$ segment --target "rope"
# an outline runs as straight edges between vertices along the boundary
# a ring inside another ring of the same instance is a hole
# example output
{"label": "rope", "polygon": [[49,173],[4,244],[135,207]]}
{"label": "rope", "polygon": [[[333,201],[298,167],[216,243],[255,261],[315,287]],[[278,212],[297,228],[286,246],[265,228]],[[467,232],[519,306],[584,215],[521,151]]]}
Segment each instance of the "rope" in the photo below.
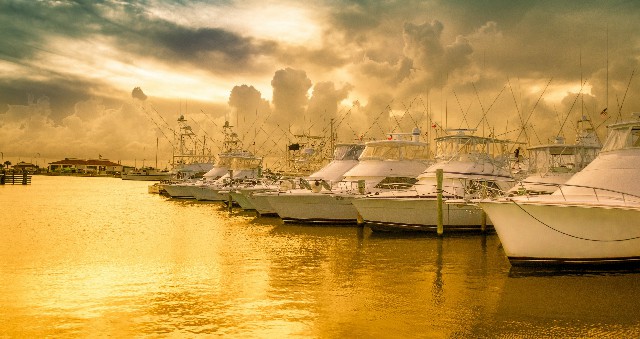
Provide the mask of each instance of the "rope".
{"label": "rope", "polygon": [[620,242],[633,240],[640,239],[640,236],[633,237],[621,239],[606,240],[598,239],[587,238],[574,235],[561,231],[545,223],[531,214],[527,211],[515,201],[511,200],[516,206],[535,220],[546,227],[556,232],[573,238],[587,241],[598,242]]}

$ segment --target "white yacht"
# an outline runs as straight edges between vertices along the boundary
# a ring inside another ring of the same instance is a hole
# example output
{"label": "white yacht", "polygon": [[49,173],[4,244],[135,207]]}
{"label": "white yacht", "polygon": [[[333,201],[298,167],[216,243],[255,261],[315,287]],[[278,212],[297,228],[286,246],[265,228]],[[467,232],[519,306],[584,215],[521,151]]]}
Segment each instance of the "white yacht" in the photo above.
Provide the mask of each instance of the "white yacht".
{"label": "white yacht", "polygon": [[214,181],[208,181],[198,185],[193,185],[188,188],[189,193],[197,200],[202,201],[221,201],[228,200],[228,191],[231,186],[249,180],[254,180],[261,176],[262,158],[258,157],[247,151],[241,151],[239,152],[221,154],[220,158],[224,164],[228,163],[228,169],[226,174]]}
{"label": "white yacht", "polygon": [[326,187],[343,180],[345,173],[358,164],[358,160],[364,149],[364,144],[360,143],[340,143],[335,146],[332,161],[328,164],[305,178],[289,178],[277,180],[273,180],[269,183],[265,183],[251,187],[245,187],[237,189],[232,195],[238,202],[243,209],[255,209],[259,215],[273,215],[278,214],[269,201],[271,195],[302,188],[306,192],[311,189],[317,190],[324,185]]}
{"label": "white yacht", "polygon": [[601,264],[636,263],[640,262],[640,171],[640,113],[633,113],[633,120],[609,125],[609,135],[596,159],[570,179],[551,195],[525,196],[508,197],[495,200],[481,200],[480,205],[491,218],[504,250],[511,263],[515,265],[524,264],[542,265],[555,264]]}
{"label": "white yacht", "polygon": [[507,194],[511,195],[538,194],[551,194],[557,189],[557,185],[565,182],[572,176],[586,167],[597,155],[601,148],[601,144],[590,121],[584,116],[578,122],[578,131],[575,144],[566,144],[563,137],[556,137],[554,143],[529,147],[528,152],[527,177],[514,186]]}
{"label": "white yacht", "polygon": [[153,168],[149,167],[145,167],[140,169],[127,172],[127,173],[122,174],[121,179],[124,180],[147,181],[158,181],[167,180],[171,179],[172,175],[169,170],[160,170]]}
{"label": "white yacht", "polygon": [[[514,183],[509,167],[507,146],[509,141],[472,135],[474,130],[465,129],[447,130],[450,134],[436,139],[436,163],[431,166],[418,176],[418,182],[410,188],[370,194],[353,202],[365,223],[374,231],[435,231],[437,224],[437,188],[436,173],[438,169],[443,169],[442,200],[459,199],[468,199],[509,189]],[[479,207],[468,205],[461,201],[455,204],[447,204],[443,206],[443,225],[445,230],[459,231],[464,230],[480,230],[483,223],[483,212]],[[486,221],[484,225],[490,225],[490,221]]]}
{"label": "white yacht", "polygon": [[[201,178],[193,176],[193,173],[203,170],[198,163],[180,166],[180,170],[182,173],[181,180],[163,185],[162,188],[170,197],[175,198],[193,199],[195,189],[204,185],[208,185],[219,179],[224,175],[228,175],[232,160],[234,156],[246,156],[248,153],[241,150],[241,142],[229,123],[225,122],[223,129],[224,137],[222,151],[219,155],[217,163],[207,169]],[[190,128],[182,128],[186,130],[185,134],[190,133]]]}
{"label": "white yacht", "polygon": [[[214,164],[214,157],[211,153],[211,149],[205,146],[205,139],[200,142],[185,118],[181,114],[178,120],[178,127],[179,133],[175,134],[176,140],[173,149],[173,155],[171,164],[172,168],[170,177],[167,182],[157,183],[149,187],[149,192],[153,193],[159,192],[172,196],[167,189],[171,186],[181,183],[195,180],[213,168]],[[176,197],[183,197],[181,192],[175,190]]]}
{"label": "white yacht", "polygon": [[416,128],[412,133],[392,133],[384,140],[367,142],[357,165],[344,174],[344,180],[337,183],[325,183],[318,181],[313,181],[308,189],[300,189],[270,194],[268,198],[269,202],[283,221],[293,222],[357,223],[359,219],[357,209],[351,204],[355,198],[367,192],[378,191],[393,187],[411,185],[415,182],[415,178],[428,167],[429,159],[429,144],[419,140],[420,130]]}

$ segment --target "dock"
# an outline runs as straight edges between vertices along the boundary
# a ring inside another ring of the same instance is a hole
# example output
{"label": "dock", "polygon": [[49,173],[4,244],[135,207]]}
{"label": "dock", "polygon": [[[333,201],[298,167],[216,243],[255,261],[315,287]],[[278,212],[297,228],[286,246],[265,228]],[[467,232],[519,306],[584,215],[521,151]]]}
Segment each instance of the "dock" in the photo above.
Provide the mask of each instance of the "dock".
{"label": "dock", "polygon": [[0,185],[30,185],[31,183],[32,175],[25,173],[0,173]]}

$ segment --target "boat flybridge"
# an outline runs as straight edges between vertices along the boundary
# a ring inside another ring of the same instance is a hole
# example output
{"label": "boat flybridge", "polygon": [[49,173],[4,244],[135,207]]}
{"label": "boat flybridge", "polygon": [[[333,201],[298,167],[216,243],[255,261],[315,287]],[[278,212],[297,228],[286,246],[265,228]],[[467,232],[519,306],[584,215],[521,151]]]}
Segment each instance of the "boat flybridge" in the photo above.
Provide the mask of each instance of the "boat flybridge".
{"label": "boat flybridge", "polygon": [[[222,150],[218,157],[218,161],[200,178],[188,179],[163,186],[168,195],[174,198],[185,198],[190,199],[197,198],[194,194],[200,192],[199,188],[205,186],[209,186],[224,176],[228,176],[230,168],[234,165],[236,169],[246,169],[252,167],[246,162],[255,161],[262,161],[249,152],[242,150],[242,143],[237,134],[233,131],[233,127],[226,121],[223,130],[224,136]],[[251,175],[244,172],[240,172],[235,175],[238,178],[244,175]],[[236,158],[239,159],[234,163]]]}
{"label": "boat flybridge", "polygon": [[584,116],[577,122],[578,131],[574,144],[566,144],[564,137],[557,136],[553,143],[535,146],[528,148],[528,176],[511,189],[507,194],[511,195],[538,194],[551,194],[557,189],[557,185],[565,182],[572,176],[586,167],[597,155],[601,148],[601,144],[589,119]]}
{"label": "boat flybridge", "polygon": [[383,140],[367,142],[356,166],[344,173],[342,181],[329,183],[320,181],[313,181],[308,189],[298,189],[268,194],[268,201],[283,221],[288,222],[334,223],[358,223],[359,216],[351,201],[368,192],[380,191],[394,187],[411,185],[415,182],[415,178],[428,166],[430,160],[428,143],[420,141],[420,130],[416,128],[412,133],[391,133]]}
{"label": "boat flybridge", "polygon": [[631,120],[610,125],[608,137],[597,157],[581,171],[573,176],[550,195],[529,195],[482,200],[479,204],[494,222],[494,226],[508,258],[513,265],[603,264],[640,263],[640,113],[634,113]]}
{"label": "boat flybridge", "polygon": [[[509,141],[473,135],[474,129],[445,130],[449,134],[435,139],[436,149],[435,163],[417,177],[417,183],[411,187],[374,193],[352,201],[365,223],[374,231],[435,231],[437,224],[437,170],[443,170],[442,194],[445,201],[451,199],[459,200],[463,199],[468,200],[506,190],[513,186],[514,181],[511,175],[507,148]],[[445,229],[458,231],[465,230],[480,230],[483,222],[483,211],[477,207],[461,203],[447,204],[443,206],[443,225]]]}

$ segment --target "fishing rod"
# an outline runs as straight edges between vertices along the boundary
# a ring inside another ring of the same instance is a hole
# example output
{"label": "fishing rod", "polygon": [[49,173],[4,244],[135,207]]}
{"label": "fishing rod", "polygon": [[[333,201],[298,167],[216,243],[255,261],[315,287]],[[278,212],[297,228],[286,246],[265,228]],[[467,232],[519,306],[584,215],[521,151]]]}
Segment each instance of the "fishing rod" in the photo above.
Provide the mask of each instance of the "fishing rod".
{"label": "fishing rod", "polygon": [[460,123],[460,128],[462,128],[462,123],[465,122],[467,123],[467,128],[470,128],[468,120],[466,118],[471,106],[471,104],[469,104],[469,106],[466,112],[464,110],[457,95],[456,91],[452,89],[453,94],[460,109],[462,114],[462,120]]}
{"label": "fishing rod", "polygon": [[616,124],[621,117],[622,113],[622,107],[624,104],[629,87],[630,87],[631,81],[634,75],[635,71],[635,69],[633,69],[626,89],[623,98],[622,103],[619,105],[618,110],[618,115],[616,118]]}
{"label": "fishing rod", "polygon": [[582,92],[583,88],[587,81],[586,79],[581,85],[580,91],[578,93],[574,99],[574,100],[571,106],[570,107],[569,112],[568,112],[566,117],[562,123],[560,127],[560,129],[557,135],[558,138],[563,129],[565,124],[569,117],[577,100]]}
{"label": "fishing rod", "polygon": [[[528,122],[532,116],[535,111],[535,109],[539,103],[547,89],[553,79],[554,78],[550,78],[538,99],[534,105],[532,109],[527,118],[524,122],[523,126],[525,126],[518,135],[516,139],[517,140],[518,140],[523,130],[525,130],[528,123]],[[537,138],[539,143],[540,143],[539,137],[538,137],[536,132],[533,128],[533,126],[532,125],[532,129],[536,135]]]}
{"label": "fishing rod", "polygon": [[484,120],[486,124],[486,116],[491,109],[506,87],[506,85],[505,85],[494,99],[494,100],[491,104],[487,109],[486,111],[485,111],[481,101],[477,90],[474,83],[472,83],[475,93],[480,105],[483,112],[483,116],[481,117],[480,121],[476,127],[474,128],[477,129],[482,122]]}
{"label": "fishing rod", "polygon": [[[510,91],[512,95],[518,116],[520,123],[521,128],[522,128],[525,135],[525,139],[528,143],[530,142],[529,137],[527,133],[525,123],[523,120],[522,112],[521,111],[514,93],[513,88],[510,83],[510,79],[508,78],[507,78]],[[517,138],[516,141],[518,141]]]}

